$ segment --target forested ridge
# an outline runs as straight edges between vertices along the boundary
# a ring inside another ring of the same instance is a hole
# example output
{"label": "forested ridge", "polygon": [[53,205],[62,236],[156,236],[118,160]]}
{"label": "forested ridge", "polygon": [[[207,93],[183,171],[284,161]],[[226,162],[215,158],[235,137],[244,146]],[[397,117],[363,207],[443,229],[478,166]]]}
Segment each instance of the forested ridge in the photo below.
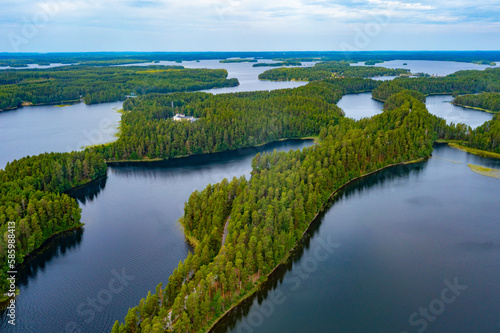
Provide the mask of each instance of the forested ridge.
{"label": "forested ridge", "polygon": [[386,81],[379,85],[372,93],[373,98],[384,101],[393,94],[405,90],[412,90],[420,92],[425,95],[440,94],[468,94],[484,92],[500,92],[500,68],[490,68],[483,71],[474,70],[460,71],[444,77],[427,77],[411,78],[401,77],[390,81]]}
{"label": "forested ridge", "polygon": [[489,151],[500,154],[500,114],[496,113],[492,120],[488,121],[474,129],[470,133],[463,142],[466,146],[482,150]]}
{"label": "forested ridge", "polygon": [[2,264],[2,269],[0,273],[0,291],[3,296],[8,287],[7,283],[8,259],[14,259],[14,252],[8,248],[9,242],[8,222],[15,222],[15,264],[20,264],[24,261],[24,257],[39,247],[54,234],[80,225],[80,209],[76,201],[63,192],[70,189],[87,183],[106,174],[107,167],[102,157],[98,154],[87,151],[85,152],[59,153],[47,153],[35,156],[30,156],[8,163],[4,170],[0,170],[0,232],[3,236],[0,240],[0,260]]}
{"label": "forested ridge", "polygon": [[296,80],[305,81],[312,81],[336,78],[342,78],[357,77],[361,78],[366,77],[384,76],[389,75],[393,76],[405,74],[409,74],[409,70],[403,69],[390,69],[381,67],[351,66],[348,62],[340,61],[328,61],[326,62],[320,62],[311,67],[278,68],[266,71],[259,75],[259,79],[265,80],[282,81]]}
{"label": "forested ridge", "polygon": [[452,103],[456,105],[467,107],[476,108],[488,111],[495,112],[500,112],[500,93],[482,93],[480,94],[476,94],[472,95],[470,94],[457,96],[453,99]]}
{"label": "forested ridge", "polygon": [[239,84],[237,79],[227,79],[228,72],[223,69],[185,69],[181,66],[149,66],[145,67],[133,66],[102,67],[84,66],[65,66],[49,69],[25,70],[6,70],[0,71],[0,110],[17,108],[24,104],[48,104],[69,101],[76,101],[82,99],[87,104],[124,100],[126,96],[132,94],[139,95],[151,93],[166,93],[182,91],[190,91],[214,88],[235,86]]}
{"label": "forested ridge", "polygon": [[[181,221],[186,230],[186,234],[197,239],[198,243],[193,253],[175,269],[166,286],[159,284],[155,294],[150,294],[135,307],[129,310],[124,323],[116,322],[112,329],[112,333],[131,332],[203,332],[227,310],[258,285],[285,258],[334,191],[350,180],[388,165],[430,156],[433,142],[438,136],[438,130],[443,124],[439,118],[429,114],[420,100],[407,92],[402,92],[382,114],[358,121],[347,118],[342,118],[323,127],[320,135],[322,140],[319,144],[303,150],[257,155],[252,162],[253,172],[250,181],[242,177],[208,186],[205,190],[193,193],[186,204]],[[221,244],[224,225],[230,215],[227,240]]]}
{"label": "forested ridge", "polygon": [[[169,158],[186,155],[215,152],[259,145],[286,138],[298,138],[318,135],[320,128],[338,119],[342,112],[335,104],[345,93],[372,89],[379,83],[371,80],[349,79],[309,83],[305,86],[294,89],[211,95],[206,93],[184,93],[164,95],[149,95],[127,100],[124,104],[125,113],[122,117],[120,138],[113,143],[93,148],[109,160],[134,160],[148,158]],[[198,118],[195,122],[183,121],[175,121],[170,118],[178,112]]]}

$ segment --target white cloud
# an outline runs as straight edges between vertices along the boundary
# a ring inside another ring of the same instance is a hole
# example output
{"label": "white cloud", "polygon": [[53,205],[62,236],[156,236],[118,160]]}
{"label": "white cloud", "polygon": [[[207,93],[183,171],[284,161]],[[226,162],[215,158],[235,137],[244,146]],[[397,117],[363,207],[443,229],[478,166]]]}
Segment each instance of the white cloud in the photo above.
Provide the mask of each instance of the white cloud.
{"label": "white cloud", "polygon": [[[330,41],[346,39],[353,33],[353,27],[390,19],[391,24],[381,33],[381,37],[396,33],[391,30],[404,28],[408,32],[426,31],[425,27],[450,26],[457,32],[467,25],[478,27],[489,27],[489,35],[499,33],[500,10],[496,1],[490,0],[476,2],[459,0],[432,1],[428,0],[409,1],[401,0],[251,0],[90,0],[43,0],[39,1],[19,0],[2,0],[0,7],[0,29],[8,33],[20,33],[25,21],[30,20],[42,7],[57,3],[59,9],[44,26],[37,38],[43,39],[45,43],[63,48],[67,45],[74,45],[70,38],[85,41],[89,45],[108,45],[115,49],[126,39],[126,49],[133,49],[133,44],[126,38],[135,39],[136,45],[143,45],[148,38],[140,36],[154,36],[158,40],[176,41],[176,45],[185,45],[200,49],[235,49],[235,43],[252,43],[261,45],[257,49],[265,49],[267,45],[290,45],[286,49],[300,49],[295,44],[310,45],[314,41],[317,49],[321,49],[321,41],[327,39],[324,45],[338,45]],[[155,43],[150,50],[162,50],[164,44]],[[0,43],[0,51],[10,51],[4,46]],[[33,41],[27,48],[41,44]],[[430,39],[437,38],[428,32]],[[443,40],[445,46],[450,40]],[[276,42],[269,44],[268,39]],[[176,49],[188,49],[180,46]]]}

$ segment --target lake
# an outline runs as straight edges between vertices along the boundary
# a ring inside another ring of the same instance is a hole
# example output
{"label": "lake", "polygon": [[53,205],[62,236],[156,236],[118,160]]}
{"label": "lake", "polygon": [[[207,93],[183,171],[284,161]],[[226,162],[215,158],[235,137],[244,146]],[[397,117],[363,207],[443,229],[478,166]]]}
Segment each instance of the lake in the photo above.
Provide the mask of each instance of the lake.
{"label": "lake", "polygon": [[[409,69],[413,73],[425,73],[430,75],[445,76],[461,70],[482,70],[494,67],[489,65],[480,65],[471,63],[448,61],[413,60],[395,60],[391,61],[386,61],[382,63],[378,63],[373,66],[380,67]],[[350,64],[353,66],[365,66],[363,61],[359,63]]]}
{"label": "lake", "polygon": [[[426,97],[426,106],[429,112],[435,115],[446,119],[447,123],[464,123],[474,128],[493,118],[493,114],[459,106],[454,105],[450,103],[453,98],[451,95],[434,95]],[[358,120],[365,117],[369,117],[381,113],[384,103],[373,99],[370,91],[365,93],[351,94],[343,96],[337,105],[345,111],[346,116]]]}
{"label": "lake", "polygon": [[[171,66],[183,66],[186,68],[195,68],[226,69],[228,72],[228,78],[238,78],[240,86],[202,90],[203,91],[215,94],[226,93],[250,91],[275,90],[280,89],[293,88],[305,85],[307,82],[288,81],[280,82],[276,82],[265,80],[258,80],[258,76],[265,71],[276,67],[253,67],[253,63],[246,62],[238,63],[220,63],[219,60],[203,60],[199,61],[184,61],[180,64],[173,61],[160,61],[157,63],[140,63],[127,65],[142,66],[158,65]],[[314,66],[315,62],[303,62],[301,67],[309,67]],[[257,63],[275,63],[277,62],[266,59],[259,59]],[[296,66],[287,66],[290,67],[298,67]]]}
{"label": "lake", "polygon": [[[489,324],[498,324],[494,315],[488,322],[486,307],[498,308],[498,265],[491,257],[497,258],[499,250],[498,229],[490,219],[498,215],[498,180],[471,173],[465,162],[499,167],[498,162],[484,159],[442,146],[437,146],[433,158],[424,163],[384,171],[350,186],[312,229],[311,234],[295,259],[295,266],[308,261],[307,256],[317,243],[329,236],[340,245],[295,291],[285,295],[288,300],[254,331],[264,331],[280,328],[292,331],[334,330],[375,332],[390,327],[393,332],[412,331],[407,318],[422,305],[429,304],[442,291],[444,278],[452,281],[456,277],[469,288],[429,326],[429,331],[455,331],[465,325],[450,325],[453,320],[461,324],[471,315],[479,316],[468,324],[482,320],[486,332]],[[249,149],[232,152],[153,163],[134,163],[110,166],[107,177],[72,193],[80,202],[85,229],[56,238],[46,246],[19,272],[21,293],[16,301],[19,318],[15,327],[6,324],[5,312],[0,317],[0,331],[12,332],[108,332],[116,319],[122,321],[129,307],[135,306],[160,282],[165,282],[179,261],[185,259],[189,250],[177,220],[183,213],[183,206],[192,191],[234,176],[249,175],[251,159],[259,150]],[[97,138],[103,119],[112,119],[101,128],[103,141],[112,140],[119,115],[114,109],[121,108],[121,102],[92,105],[77,104],[61,108],[52,106],[28,107],[0,113],[0,146],[2,167],[6,162],[26,155],[49,151],[66,151],[78,149],[91,133]],[[374,101],[369,94],[346,95],[339,103],[348,116],[359,118],[381,112],[381,103]],[[242,70],[237,79],[249,78],[248,88],[275,83],[258,80],[252,64],[220,64],[214,61],[211,65]],[[273,288],[279,284],[285,293],[288,286],[281,281],[296,281],[294,265],[284,270],[259,297],[278,292]],[[297,149],[310,145],[310,141],[288,141],[262,147],[267,151]],[[241,330],[235,323],[248,317],[232,316],[219,327],[220,331]],[[110,283],[118,274],[123,280],[116,293],[110,293]],[[479,117],[482,112],[466,110]],[[451,105],[451,118],[457,107]],[[480,274],[472,275],[473,269],[479,269]],[[103,302],[92,306],[98,298]]]}
{"label": "lake", "polygon": [[[500,161],[483,158],[441,145],[436,145],[432,158],[422,163],[390,168],[349,185],[331,204],[330,208],[316,220],[302,245],[288,264],[277,272],[258,295],[221,323],[214,332],[344,332],[361,333],[372,332],[389,333],[422,332],[425,324],[428,332],[498,332],[500,327],[500,290],[497,285],[500,278],[500,225],[497,220],[500,213],[498,185],[500,180],[476,174],[469,169],[467,163],[500,168]],[[420,307],[429,308],[429,320],[419,313]],[[450,284],[459,286],[455,294],[448,290]],[[414,313],[413,322],[408,320]]]}
{"label": "lake", "polygon": [[[123,102],[115,102],[90,105],[79,103],[63,107],[58,107],[53,105],[24,107],[12,111],[0,112],[0,168],[4,168],[7,162],[29,155],[35,155],[46,152],[67,152],[80,149],[84,146],[105,143],[114,141],[117,127],[121,116],[116,110],[122,109]],[[241,85],[234,87],[203,90],[214,94],[247,91],[270,90],[299,87],[308,83],[304,82],[276,82],[259,80],[257,75],[272,67],[252,67],[252,63],[234,63],[222,64],[217,60],[205,60],[198,62],[184,62],[180,64],[188,68],[208,68],[217,69],[224,68],[228,70],[230,78],[237,77]],[[161,61],[158,65],[180,65],[174,62]],[[142,66],[153,65],[151,63],[142,63],[133,65]],[[304,63],[310,66],[312,63]]]}
{"label": "lake", "polygon": [[7,162],[29,155],[36,155],[46,152],[68,152],[80,149],[84,146],[109,142],[114,140],[116,131],[121,115],[117,110],[121,109],[123,102],[114,102],[90,105],[79,103],[68,106],[60,107],[52,105],[25,107],[15,110],[0,112],[0,160],[0,168],[4,168]]}
{"label": "lake", "polygon": [[[190,247],[186,242],[178,220],[183,214],[184,204],[194,190],[202,190],[210,183],[216,183],[225,178],[230,179],[244,175],[250,178],[251,160],[257,152],[277,150],[301,149],[312,144],[312,140],[290,140],[257,148],[241,149],[237,151],[158,162],[124,164],[110,167],[105,179],[71,193],[79,202],[82,209],[82,220],[85,224],[83,231],[56,238],[22,269],[18,273],[18,277],[23,277],[19,284],[20,296],[16,298],[17,326],[7,325],[5,314],[1,316],[0,330],[7,332],[31,332],[44,333],[67,332],[108,332],[116,319],[123,320],[129,308],[134,306],[161,282],[165,284],[177,264],[186,258]],[[119,284],[113,288],[122,290],[108,298],[110,282],[117,275],[126,277],[126,284]],[[95,307],[91,306],[93,300],[104,299]]]}

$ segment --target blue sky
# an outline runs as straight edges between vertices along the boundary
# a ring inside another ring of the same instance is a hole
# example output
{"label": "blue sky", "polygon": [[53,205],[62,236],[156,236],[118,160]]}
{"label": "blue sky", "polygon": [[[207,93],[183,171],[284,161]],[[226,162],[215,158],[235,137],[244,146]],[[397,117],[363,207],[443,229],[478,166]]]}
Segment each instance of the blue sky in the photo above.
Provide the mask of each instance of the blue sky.
{"label": "blue sky", "polygon": [[209,51],[346,50],[500,50],[500,8],[498,0],[478,1],[428,1],[340,0],[336,1],[320,0],[104,0],[1,0],[0,5],[0,52],[119,51]]}

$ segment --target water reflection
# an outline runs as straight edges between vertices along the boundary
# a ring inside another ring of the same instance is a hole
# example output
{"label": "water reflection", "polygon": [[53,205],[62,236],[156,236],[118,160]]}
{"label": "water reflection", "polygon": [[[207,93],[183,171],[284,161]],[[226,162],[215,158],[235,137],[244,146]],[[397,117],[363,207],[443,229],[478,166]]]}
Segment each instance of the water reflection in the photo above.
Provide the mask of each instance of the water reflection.
{"label": "water reflection", "polygon": [[106,175],[84,186],[67,192],[70,196],[76,199],[79,203],[84,205],[88,202],[91,202],[98,198],[100,192],[104,190],[106,185],[107,175]]}
{"label": "water reflection", "polygon": [[[381,171],[366,177],[354,181],[345,186],[341,191],[329,201],[326,208],[313,222],[303,238],[299,243],[288,262],[282,265],[275,270],[257,293],[247,299],[216,325],[212,331],[216,333],[224,333],[233,331],[237,326],[241,324],[243,319],[247,317],[255,304],[262,305],[263,301],[267,299],[271,292],[275,292],[283,283],[287,274],[296,268],[296,265],[303,260],[304,254],[309,252],[312,240],[319,235],[320,227],[330,207],[336,202],[340,200],[346,200],[353,196],[359,195],[366,191],[384,187],[393,184],[401,183],[411,177],[417,177],[427,166],[427,162],[421,162],[412,164],[395,166]],[[334,273],[340,273],[340,271],[334,269]],[[346,260],[344,257],[340,260]]]}
{"label": "water reflection", "polygon": [[78,249],[82,241],[84,232],[84,227],[64,232],[56,236],[43,245],[40,249],[36,250],[29,258],[25,258],[25,261],[18,270],[18,274],[17,276],[19,285],[26,285],[29,279],[35,277],[38,273],[38,271],[44,271],[47,265],[53,260],[59,257],[63,257]]}

